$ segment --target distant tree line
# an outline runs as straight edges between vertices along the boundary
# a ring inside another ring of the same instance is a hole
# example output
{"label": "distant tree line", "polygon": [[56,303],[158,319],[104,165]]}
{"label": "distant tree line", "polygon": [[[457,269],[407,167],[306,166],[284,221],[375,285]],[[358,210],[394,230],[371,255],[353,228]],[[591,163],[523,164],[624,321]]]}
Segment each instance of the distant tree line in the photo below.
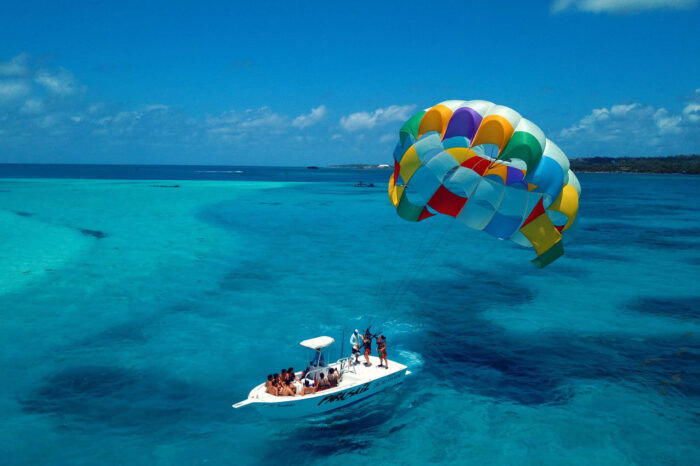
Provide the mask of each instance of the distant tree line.
{"label": "distant tree line", "polygon": [[604,157],[574,158],[570,159],[571,169],[575,172],[619,172],[642,173],[669,173],[692,174],[700,174],[700,155],[675,155],[677,156],[653,157]]}

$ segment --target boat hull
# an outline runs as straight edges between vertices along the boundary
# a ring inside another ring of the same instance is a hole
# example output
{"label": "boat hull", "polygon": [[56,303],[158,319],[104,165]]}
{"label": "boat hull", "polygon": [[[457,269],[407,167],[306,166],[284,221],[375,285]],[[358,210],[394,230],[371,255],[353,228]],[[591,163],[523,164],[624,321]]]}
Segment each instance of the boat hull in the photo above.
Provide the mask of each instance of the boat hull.
{"label": "boat hull", "polygon": [[401,370],[389,373],[385,376],[340,390],[330,390],[326,393],[322,392],[314,396],[302,397],[290,397],[288,401],[279,401],[270,403],[264,402],[251,402],[261,415],[270,418],[290,418],[310,416],[320,414],[346,406],[369,397],[379,392],[402,383],[406,375],[407,370],[404,366]]}

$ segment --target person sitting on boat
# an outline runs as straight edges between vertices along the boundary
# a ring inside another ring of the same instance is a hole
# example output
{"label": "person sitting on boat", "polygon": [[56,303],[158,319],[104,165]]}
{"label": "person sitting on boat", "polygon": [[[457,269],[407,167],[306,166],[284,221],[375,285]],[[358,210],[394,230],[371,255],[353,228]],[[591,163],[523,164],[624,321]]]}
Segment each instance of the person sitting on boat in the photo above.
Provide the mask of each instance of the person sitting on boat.
{"label": "person sitting on boat", "polygon": [[283,383],[279,392],[279,396],[295,396],[295,391],[293,387],[293,383],[289,382],[285,383]]}
{"label": "person sitting on boat", "polygon": [[371,348],[372,336],[368,328],[363,337],[363,341],[365,362],[365,366],[371,366],[371,363],[369,361],[369,357],[371,353]]}
{"label": "person sitting on boat", "polygon": [[321,372],[319,376],[319,379],[317,384],[316,391],[319,391],[327,389],[331,387],[331,385],[329,381],[325,376],[323,372]]}
{"label": "person sitting on boat", "polygon": [[282,368],[284,369],[281,369],[280,378],[280,380],[286,384],[286,383],[289,379],[289,376],[286,369]]}
{"label": "person sitting on boat", "polygon": [[279,392],[278,387],[278,381],[275,379],[273,379],[270,384],[271,385],[267,386],[266,393],[276,396],[278,396]]}
{"label": "person sitting on boat", "polygon": [[308,379],[304,381],[304,385],[302,390],[301,393],[302,396],[314,393],[314,389],[311,385],[309,380]]}
{"label": "person sitting on boat", "polygon": [[[386,348],[386,338],[384,335],[380,335],[380,336],[377,340],[377,349],[379,355],[380,363],[379,367],[384,367],[388,370],[388,362]],[[381,363],[384,362],[384,365]]]}
{"label": "person sitting on boat", "polygon": [[360,347],[362,342],[362,338],[359,334],[358,330],[356,328],[350,338],[350,343],[352,347],[352,353],[355,357],[355,364],[359,364]]}
{"label": "person sitting on boat", "polygon": [[295,393],[298,395],[302,393],[303,387],[302,381],[295,377],[293,381],[291,381],[294,386]]}
{"label": "person sitting on boat", "polygon": [[330,384],[331,387],[336,387],[338,386],[339,378],[339,373],[333,368],[329,368],[329,373],[327,379]]}
{"label": "person sitting on boat", "polygon": [[289,382],[291,382],[294,386],[295,393],[299,394],[301,390],[302,386],[302,384],[298,377],[297,377],[293,368],[294,367],[290,367],[287,371],[287,374],[289,374]]}

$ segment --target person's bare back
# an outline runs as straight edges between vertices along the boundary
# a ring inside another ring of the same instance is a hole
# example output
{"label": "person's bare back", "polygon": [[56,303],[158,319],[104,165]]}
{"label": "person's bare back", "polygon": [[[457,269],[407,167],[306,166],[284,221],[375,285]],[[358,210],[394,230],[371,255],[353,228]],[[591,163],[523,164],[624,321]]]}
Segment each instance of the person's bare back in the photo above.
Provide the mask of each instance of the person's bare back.
{"label": "person's bare back", "polygon": [[338,385],[339,379],[339,374],[332,367],[329,374],[327,378],[329,383],[331,387],[335,387]]}
{"label": "person's bare back", "polygon": [[304,385],[300,394],[301,396],[306,395],[314,393],[314,389],[310,384],[308,380],[305,380]]}
{"label": "person's bare back", "polygon": [[295,396],[295,393],[292,391],[288,385],[285,385],[280,391],[279,396]]}
{"label": "person's bare back", "polygon": [[317,381],[316,391],[320,391],[331,387],[331,385],[327,378],[326,379],[324,373],[320,373],[318,383]]}

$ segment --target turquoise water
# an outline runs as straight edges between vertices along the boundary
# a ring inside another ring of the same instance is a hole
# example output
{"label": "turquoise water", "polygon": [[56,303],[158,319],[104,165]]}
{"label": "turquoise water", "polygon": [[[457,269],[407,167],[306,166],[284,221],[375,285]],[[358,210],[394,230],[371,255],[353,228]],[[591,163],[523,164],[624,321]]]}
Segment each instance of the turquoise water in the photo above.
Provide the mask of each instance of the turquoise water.
{"label": "turquoise water", "polygon": [[[148,176],[178,181],[62,179],[31,179],[31,169],[20,171],[0,171],[0,325],[2,382],[0,386],[0,450],[5,464],[319,464],[377,461],[387,464],[696,464],[700,454],[700,245],[700,178],[679,176],[581,174],[582,206],[575,230],[566,236],[566,255],[543,271],[528,264],[534,254],[439,217],[414,225],[398,219],[387,199],[384,182],[388,172],[259,169],[208,176],[156,170]],[[389,357],[408,365],[413,373],[400,388],[326,417],[273,422],[259,419],[254,409],[232,410],[266,374],[305,361],[299,340],[324,334],[336,337],[369,324],[387,334]],[[377,188],[353,188],[360,179],[377,183]]]}

